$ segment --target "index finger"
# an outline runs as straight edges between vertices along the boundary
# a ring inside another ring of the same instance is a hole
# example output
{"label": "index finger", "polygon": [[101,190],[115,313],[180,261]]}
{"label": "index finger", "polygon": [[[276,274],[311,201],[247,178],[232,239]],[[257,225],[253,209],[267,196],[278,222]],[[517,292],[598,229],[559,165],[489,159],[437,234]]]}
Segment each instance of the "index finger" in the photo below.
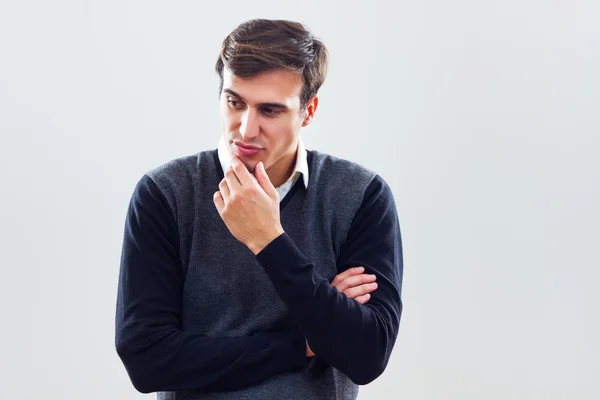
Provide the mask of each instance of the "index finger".
{"label": "index finger", "polygon": [[337,275],[331,283],[331,285],[335,285],[336,284],[340,281],[350,276],[363,273],[364,272],[364,268],[365,267],[360,266],[356,267],[350,268]]}
{"label": "index finger", "polygon": [[234,156],[231,161],[232,168],[236,175],[242,186],[253,185],[254,179],[246,167],[240,159],[236,156]]}

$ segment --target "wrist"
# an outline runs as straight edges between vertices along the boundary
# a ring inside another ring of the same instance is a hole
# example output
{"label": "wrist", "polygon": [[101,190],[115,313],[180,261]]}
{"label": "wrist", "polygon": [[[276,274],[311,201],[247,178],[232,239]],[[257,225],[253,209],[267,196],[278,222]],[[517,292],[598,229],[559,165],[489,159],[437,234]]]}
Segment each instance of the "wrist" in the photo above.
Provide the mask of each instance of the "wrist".
{"label": "wrist", "polygon": [[280,236],[285,232],[282,227],[277,227],[276,229],[261,238],[255,238],[258,239],[248,244],[247,247],[252,251],[255,256],[262,251],[266,247],[274,240]]}

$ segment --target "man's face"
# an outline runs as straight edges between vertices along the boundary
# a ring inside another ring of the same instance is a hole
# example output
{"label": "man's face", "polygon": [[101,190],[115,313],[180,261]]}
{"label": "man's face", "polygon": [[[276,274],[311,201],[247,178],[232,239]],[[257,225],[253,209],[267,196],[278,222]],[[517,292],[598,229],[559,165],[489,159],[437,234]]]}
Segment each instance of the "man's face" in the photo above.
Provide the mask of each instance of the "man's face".
{"label": "man's face", "polygon": [[302,114],[300,98],[303,85],[302,78],[292,72],[281,70],[268,71],[249,78],[241,78],[234,75],[225,67],[223,74],[223,88],[220,99],[223,135],[231,155],[237,155],[252,174],[258,161],[263,161],[269,175],[274,184],[283,184],[278,179],[286,179],[295,159],[300,129],[312,120],[318,99],[314,98],[310,101],[306,111]]}

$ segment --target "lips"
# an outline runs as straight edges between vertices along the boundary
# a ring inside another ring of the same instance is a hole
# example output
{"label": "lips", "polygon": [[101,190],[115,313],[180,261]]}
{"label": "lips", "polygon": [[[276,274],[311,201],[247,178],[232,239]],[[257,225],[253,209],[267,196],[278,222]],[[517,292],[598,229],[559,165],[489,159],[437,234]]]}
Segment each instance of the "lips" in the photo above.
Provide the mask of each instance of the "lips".
{"label": "lips", "polygon": [[261,150],[261,148],[259,147],[254,146],[244,145],[240,143],[235,143],[236,145],[237,146],[244,149],[253,150]]}
{"label": "lips", "polygon": [[259,153],[262,149],[258,147],[254,146],[250,146],[244,145],[237,143],[235,143],[236,147],[237,147],[237,151],[239,155],[248,156],[253,156]]}

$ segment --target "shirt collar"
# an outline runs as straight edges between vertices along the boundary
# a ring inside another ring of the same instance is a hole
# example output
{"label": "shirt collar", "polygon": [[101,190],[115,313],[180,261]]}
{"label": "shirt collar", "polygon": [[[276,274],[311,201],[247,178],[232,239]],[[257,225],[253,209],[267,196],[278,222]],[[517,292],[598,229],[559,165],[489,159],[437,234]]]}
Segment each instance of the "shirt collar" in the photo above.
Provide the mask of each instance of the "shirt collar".
{"label": "shirt collar", "polygon": [[[307,152],[305,146],[301,137],[298,138],[298,145],[296,163],[294,170],[290,177],[290,180],[294,178],[296,174],[301,174],[305,188],[308,188],[309,174]],[[228,146],[227,146],[223,137],[221,137],[218,144],[218,156],[223,171],[225,172],[230,164],[231,156]]]}

